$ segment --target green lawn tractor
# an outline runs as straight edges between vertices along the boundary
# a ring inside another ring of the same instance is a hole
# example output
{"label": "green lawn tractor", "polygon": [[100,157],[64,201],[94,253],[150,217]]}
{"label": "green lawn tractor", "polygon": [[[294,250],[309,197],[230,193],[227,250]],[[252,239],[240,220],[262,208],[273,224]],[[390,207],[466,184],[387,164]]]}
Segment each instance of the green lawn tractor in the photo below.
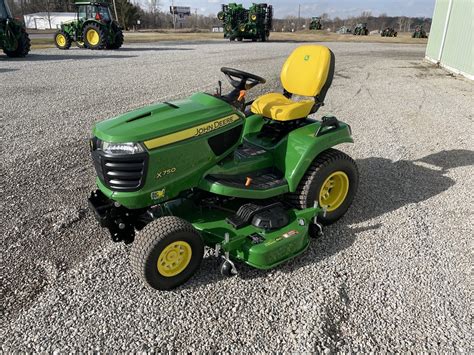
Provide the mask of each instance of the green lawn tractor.
{"label": "green lawn tractor", "polygon": [[384,37],[397,37],[397,31],[393,30],[395,29],[393,28],[388,27],[381,31],[381,36]]}
{"label": "green lawn tractor", "polygon": [[56,47],[63,50],[69,49],[73,41],[81,48],[96,49],[117,49],[121,47],[124,39],[122,30],[118,23],[112,19],[109,4],[104,2],[97,2],[79,1],[75,3],[77,10],[77,20],[61,23],[61,28],[55,33],[54,38]]}
{"label": "green lawn tractor", "polygon": [[24,57],[30,52],[30,40],[23,23],[13,18],[10,10],[5,0],[0,0],[0,49],[9,57]]}
{"label": "green lawn tractor", "polygon": [[354,28],[353,35],[360,35],[367,36],[369,33],[369,31],[367,27],[367,23],[360,23]]}
{"label": "green lawn tractor", "polygon": [[310,30],[322,30],[322,25],[321,18],[319,17],[312,17],[310,24]]}
{"label": "green lawn tractor", "polygon": [[423,26],[419,26],[419,25],[415,27],[415,30],[413,34],[412,33],[412,38],[426,38],[428,37],[425,30],[424,30]]}
{"label": "green lawn tractor", "polygon": [[[296,48],[283,66],[281,73],[282,93],[269,93],[249,102],[245,100],[247,91],[266,80],[256,75],[225,67],[221,69],[234,89],[223,95],[221,81],[214,94],[197,93],[186,99],[151,105],[96,124],[90,143],[92,158],[97,174],[97,189],[90,194],[89,203],[102,227],[108,229],[114,241],[131,243],[130,256],[131,267],[146,284],[160,291],[180,286],[195,273],[199,266],[206,247],[222,259],[220,270],[224,276],[237,274],[236,265],[240,261],[260,270],[272,268],[304,252],[310,243],[310,238],[322,233],[322,226],[334,223],[343,216],[351,204],[358,186],[358,172],[356,164],[349,156],[333,147],[339,144],[353,142],[349,125],[332,116],[326,116],[318,120],[308,117],[322,106],[334,74],[335,56],[326,46],[308,45]],[[298,101],[293,100],[293,95],[300,97]]]}

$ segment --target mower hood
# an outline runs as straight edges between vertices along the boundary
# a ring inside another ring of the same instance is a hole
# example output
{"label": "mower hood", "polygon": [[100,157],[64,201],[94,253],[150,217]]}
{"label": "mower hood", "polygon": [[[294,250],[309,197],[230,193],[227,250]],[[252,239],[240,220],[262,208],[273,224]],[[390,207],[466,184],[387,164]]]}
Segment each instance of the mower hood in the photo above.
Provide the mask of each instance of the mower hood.
{"label": "mower hood", "polygon": [[166,102],[155,104],[129,112],[120,116],[96,123],[93,130],[93,135],[101,140],[109,142],[141,142],[196,126],[236,113],[236,109],[232,106],[224,101],[211,95],[203,93],[197,93],[187,99],[178,101]]}

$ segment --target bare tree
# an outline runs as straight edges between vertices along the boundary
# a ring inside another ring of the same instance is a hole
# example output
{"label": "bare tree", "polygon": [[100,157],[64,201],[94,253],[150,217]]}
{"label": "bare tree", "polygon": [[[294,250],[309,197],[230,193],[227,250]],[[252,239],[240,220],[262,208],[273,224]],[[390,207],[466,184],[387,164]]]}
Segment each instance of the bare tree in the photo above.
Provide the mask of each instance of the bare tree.
{"label": "bare tree", "polygon": [[403,17],[399,17],[397,22],[399,26],[399,32],[402,32],[404,27],[405,21],[406,20],[405,17],[401,16]]}
{"label": "bare tree", "polygon": [[153,20],[153,26],[156,27],[157,27],[157,15],[160,11],[161,5],[161,1],[159,0],[148,0],[148,9],[152,16]]}

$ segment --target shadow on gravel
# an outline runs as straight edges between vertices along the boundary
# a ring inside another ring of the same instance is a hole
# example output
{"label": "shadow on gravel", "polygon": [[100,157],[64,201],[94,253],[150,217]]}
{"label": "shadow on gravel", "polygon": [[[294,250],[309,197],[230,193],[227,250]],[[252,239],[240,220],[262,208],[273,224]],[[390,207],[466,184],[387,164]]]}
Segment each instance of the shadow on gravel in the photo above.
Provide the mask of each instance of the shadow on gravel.
{"label": "shadow on gravel", "polygon": [[[324,235],[311,244],[306,252],[292,260],[276,268],[284,272],[291,272],[306,265],[317,263],[350,247],[356,239],[359,233],[380,228],[381,224],[376,224],[365,227],[349,227],[353,225],[362,223],[410,204],[422,202],[447,190],[454,185],[455,181],[445,175],[450,169],[474,165],[474,151],[464,150],[452,150],[439,152],[414,161],[405,160],[393,161],[388,159],[375,157],[357,160],[360,174],[360,183],[356,198],[352,206],[344,218],[334,225],[326,227]],[[216,259],[212,257],[203,260],[202,270],[183,287],[193,287],[219,279]],[[257,270],[240,263],[236,265],[239,271],[239,277],[243,279],[251,279],[263,277],[270,271]]]}
{"label": "shadow on gravel", "polygon": [[3,73],[11,72],[20,70],[18,69],[6,69],[0,68],[0,74]]}
{"label": "shadow on gravel", "polygon": [[118,52],[132,52],[153,51],[190,51],[195,50],[194,48],[190,48],[170,47],[147,47],[143,48],[131,47],[123,47],[118,50]]}
{"label": "shadow on gravel", "polygon": [[[71,55],[67,54],[63,55],[34,54],[31,54],[24,58],[20,58],[8,59],[8,61],[24,61],[22,62],[29,61],[51,61],[72,60],[70,59],[77,60],[84,60],[105,59],[119,59],[134,58],[137,56],[125,55],[80,55],[82,54],[75,55]],[[2,58],[0,61],[6,59]]]}

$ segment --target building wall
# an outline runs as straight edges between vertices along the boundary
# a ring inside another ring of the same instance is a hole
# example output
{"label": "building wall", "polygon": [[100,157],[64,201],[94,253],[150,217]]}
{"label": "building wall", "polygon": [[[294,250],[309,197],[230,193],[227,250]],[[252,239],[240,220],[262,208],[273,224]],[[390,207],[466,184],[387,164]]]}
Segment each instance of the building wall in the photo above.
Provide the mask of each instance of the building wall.
{"label": "building wall", "polygon": [[[426,53],[427,59],[433,62],[438,63],[449,70],[462,74],[471,79],[474,79],[474,0],[437,0],[436,3]],[[446,27],[446,33],[443,49],[441,47]]]}
{"label": "building wall", "polygon": [[[60,28],[61,23],[74,20],[76,19],[76,13],[50,13],[49,15],[46,13],[36,13],[24,15],[24,20],[25,24],[28,29],[56,29]],[[49,20],[51,20],[51,28],[50,24]]]}

